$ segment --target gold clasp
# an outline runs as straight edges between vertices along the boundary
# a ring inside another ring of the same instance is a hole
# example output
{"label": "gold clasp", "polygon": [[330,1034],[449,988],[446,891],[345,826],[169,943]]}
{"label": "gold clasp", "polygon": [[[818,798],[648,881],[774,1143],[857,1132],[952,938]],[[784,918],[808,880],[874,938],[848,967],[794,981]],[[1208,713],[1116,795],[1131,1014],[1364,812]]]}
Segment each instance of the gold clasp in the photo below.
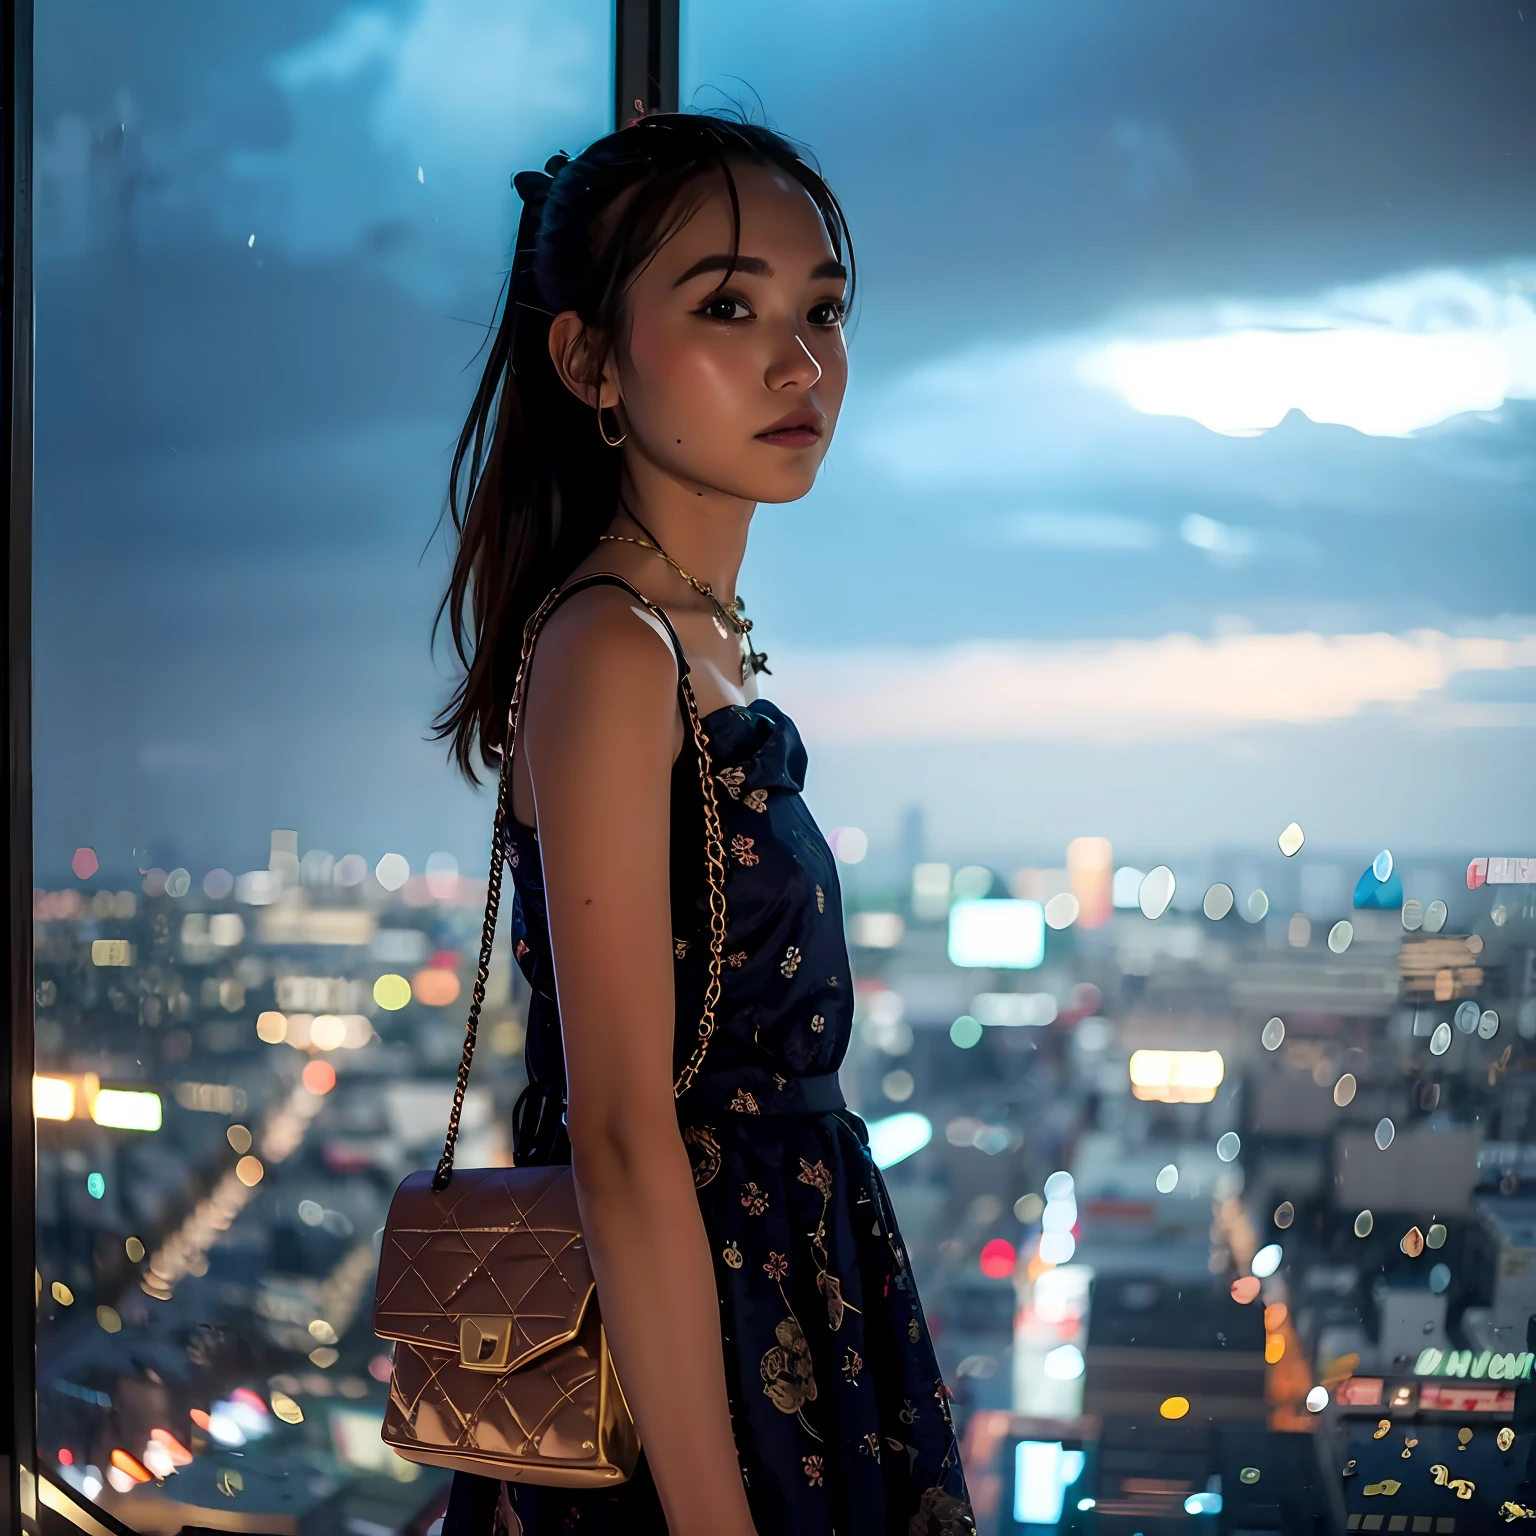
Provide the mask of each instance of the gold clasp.
{"label": "gold clasp", "polygon": [[460,1323],[460,1363],[465,1369],[496,1373],[506,1371],[512,1341],[513,1319],[508,1316],[462,1316]]}

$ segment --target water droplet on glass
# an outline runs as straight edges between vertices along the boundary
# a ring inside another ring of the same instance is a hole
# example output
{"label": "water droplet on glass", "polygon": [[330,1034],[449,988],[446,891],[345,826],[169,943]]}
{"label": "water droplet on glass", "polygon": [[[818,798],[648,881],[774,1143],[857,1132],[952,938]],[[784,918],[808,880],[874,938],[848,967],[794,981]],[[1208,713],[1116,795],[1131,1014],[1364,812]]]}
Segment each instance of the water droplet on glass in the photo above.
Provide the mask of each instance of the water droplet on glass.
{"label": "water droplet on glass", "polygon": [[1240,1481],[1246,1485],[1252,1485],[1258,1483],[1260,1479],[1260,1470],[1255,1467],[1244,1467],[1239,1474]]}
{"label": "water droplet on glass", "polygon": [[1442,1021],[1436,1027],[1431,1037],[1429,1048],[1431,1054],[1438,1057],[1443,1055],[1448,1051],[1452,1037],[1451,1027],[1449,1023]]}
{"label": "water droplet on glass", "polygon": [[1497,1034],[1500,1023],[1500,1017],[1496,1010],[1489,1009],[1484,1011],[1480,1016],[1477,1027],[1477,1033],[1482,1040],[1490,1040]]}
{"label": "water droplet on glass", "polygon": [[1358,1213],[1354,1221],[1353,1228],[1356,1238],[1365,1238],[1373,1231],[1374,1220],[1373,1213],[1367,1209]]}
{"label": "water droplet on glass", "polygon": [[1165,1194],[1170,1193],[1177,1187],[1179,1176],[1177,1166],[1170,1164],[1162,1168],[1156,1177],[1156,1188],[1159,1193]]}
{"label": "water droplet on glass", "polygon": [[1403,928],[1408,931],[1417,931],[1423,924],[1423,904],[1416,898],[1405,899],[1401,912],[1401,920]]}
{"label": "water droplet on glass", "polygon": [[1293,821],[1282,832],[1277,840],[1281,853],[1288,858],[1293,857],[1301,848],[1305,841],[1305,835],[1299,824]]}
{"label": "water droplet on glass", "polygon": [[1454,1022],[1457,1029],[1466,1034],[1472,1034],[1477,1028],[1480,1016],[1478,1005],[1473,1001],[1464,1001],[1457,1008],[1454,1015]]}
{"label": "water droplet on glass", "polygon": [[1333,1090],[1333,1098],[1336,1105],[1342,1108],[1348,1106],[1355,1097],[1357,1085],[1356,1079],[1352,1073],[1345,1073],[1340,1077]]}
{"label": "water droplet on glass", "polygon": [[1425,1244],[1424,1237],[1420,1230],[1417,1226],[1413,1226],[1403,1237],[1400,1244],[1401,1251],[1406,1255],[1412,1258],[1417,1258],[1422,1254]]}
{"label": "water droplet on glass", "polygon": [[1261,1043],[1266,1050],[1272,1052],[1278,1049],[1285,1039],[1285,1025],[1279,1017],[1272,1017],[1265,1025],[1261,1035]]}
{"label": "water droplet on glass", "polygon": [[1490,910],[1490,917],[1495,926],[1502,927],[1506,924],[1508,917],[1507,907],[1502,904],[1497,904]]}
{"label": "water droplet on glass", "polygon": [[1376,1126],[1374,1136],[1375,1143],[1379,1150],[1386,1150],[1392,1143],[1395,1137],[1395,1127],[1391,1118],[1383,1117]]}
{"label": "water droplet on glass", "polygon": [[1429,933],[1437,933],[1442,930],[1447,920],[1448,912],[1446,903],[1442,900],[1437,899],[1430,902],[1424,912],[1423,923],[1423,930]]}
{"label": "water droplet on glass", "polygon": [[1443,1246],[1447,1238],[1447,1229],[1444,1224],[1434,1223],[1428,1229],[1426,1236],[1426,1244],[1431,1249],[1438,1249]]}
{"label": "water droplet on glass", "polygon": [[1275,1210],[1273,1220],[1276,1227],[1282,1230],[1288,1229],[1294,1221],[1295,1213],[1293,1204],[1289,1201],[1283,1201]]}
{"label": "water droplet on glass", "polygon": [[1434,1266],[1430,1273],[1429,1284],[1431,1291],[1437,1294],[1443,1293],[1448,1287],[1451,1279],[1451,1271],[1447,1265],[1440,1263]]}
{"label": "water droplet on glass", "polygon": [[1175,891],[1176,883],[1172,870],[1167,865],[1158,865],[1143,878],[1138,891],[1138,903],[1144,915],[1153,921],[1159,918],[1167,911]]}
{"label": "water droplet on glass", "polygon": [[1354,933],[1353,924],[1347,920],[1341,920],[1332,926],[1329,932],[1327,941],[1328,947],[1334,954],[1341,954],[1348,950],[1352,942]]}
{"label": "water droplet on glass", "polygon": [[1329,1401],[1329,1393],[1323,1386],[1319,1385],[1311,1389],[1307,1395],[1305,1402],[1308,1410],[1313,1413],[1321,1413]]}
{"label": "water droplet on glass", "polygon": [[1504,1426],[1497,1432],[1496,1443],[1501,1452],[1508,1452],[1514,1443],[1514,1431],[1508,1426]]}
{"label": "water droplet on glass", "polygon": [[1223,1162],[1231,1162],[1236,1159],[1241,1149],[1241,1140],[1237,1134],[1229,1131],[1221,1136],[1218,1140],[1216,1146],[1217,1155]]}
{"label": "water droplet on glass", "polygon": [[1253,1275],[1262,1278],[1267,1278],[1275,1273],[1283,1259],[1283,1250],[1280,1244],[1272,1243],[1264,1246],[1255,1253],[1250,1266]]}
{"label": "water droplet on glass", "polygon": [[1417,1096],[1419,1106],[1426,1111],[1432,1111],[1439,1106],[1440,1094],[1440,1084],[1430,1082],[1423,1082],[1418,1085]]}
{"label": "water droplet on glass", "polygon": [[1261,1281],[1252,1275],[1239,1278],[1233,1281],[1230,1290],[1233,1300],[1241,1305],[1248,1305],[1258,1297],[1261,1289]]}
{"label": "water droplet on glass", "polygon": [[1270,903],[1266,892],[1261,889],[1257,889],[1248,896],[1244,909],[1246,918],[1251,923],[1262,921],[1268,912]]}
{"label": "water droplet on glass", "polygon": [[1231,887],[1223,883],[1216,883],[1209,887],[1203,899],[1203,910],[1206,918],[1218,922],[1229,914],[1234,904],[1235,896]]}
{"label": "water droplet on glass", "polygon": [[1378,883],[1385,883],[1390,879],[1393,869],[1393,856],[1390,850],[1384,849],[1376,855],[1372,863],[1372,872]]}

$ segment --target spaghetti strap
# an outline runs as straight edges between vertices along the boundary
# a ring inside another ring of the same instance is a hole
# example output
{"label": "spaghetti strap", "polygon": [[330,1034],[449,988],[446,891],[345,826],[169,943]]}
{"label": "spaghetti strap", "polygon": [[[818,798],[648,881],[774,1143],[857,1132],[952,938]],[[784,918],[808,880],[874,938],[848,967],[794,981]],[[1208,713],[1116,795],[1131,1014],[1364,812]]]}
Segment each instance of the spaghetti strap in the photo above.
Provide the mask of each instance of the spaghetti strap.
{"label": "spaghetti strap", "polygon": [[613,572],[594,572],[576,579],[559,590],[545,620],[568,598],[581,590],[598,585],[613,585],[621,587],[627,591],[664,625],[673,647],[678,667],[679,684],[689,675],[690,667],[675,627],[664,609],[648,598],[627,579]]}
{"label": "spaghetti strap", "polygon": [[[676,688],[679,708],[685,723],[685,733],[690,714],[688,678],[691,670],[675,627],[666,612],[624,577],[612,572],[594,572],[578,578],[550,594],[529,622],[533,627],[533,638],[524,642],[529,646],[524,663],[519,669],[519,686],[522,678],[523,667],[531,664],[533,655],[532,644],[548,619],[565,600],[581,590],[598,585],[615,585],[625,590],[663,624],[673,648],[678,671]],[[506,745],[508,767],[515,755],[517,717],[519,702],[516,691],[509,705]],[[518,824],[508,811],[508,824]]]}

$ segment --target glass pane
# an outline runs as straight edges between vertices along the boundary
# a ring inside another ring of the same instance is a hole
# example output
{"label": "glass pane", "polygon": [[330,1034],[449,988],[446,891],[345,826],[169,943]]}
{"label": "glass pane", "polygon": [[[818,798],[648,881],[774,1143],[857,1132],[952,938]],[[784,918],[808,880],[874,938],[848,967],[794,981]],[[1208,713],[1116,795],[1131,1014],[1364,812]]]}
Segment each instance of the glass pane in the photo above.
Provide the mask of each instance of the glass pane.
{"label": "glass pane", "polygon": [[[39,1421],[46,1470],[138,1529],[343,1530],[365,1536],[427,1526],[447,1475],[401,1462],[378,1439],[389,1364],[369,1325],[376,1237],[398,1178],[437,1159],[478,935],[491,807],[454,781],[426,730],[450,683],[428,648],[445,556],[431,534],[518,208],[508,175],[605,130],[611,103],[611,7],[594,0],[429,0],[402,6],[65,3],[38,7],[36,55],[37,280],[36,733]],[[520,1005],[499,955],[462,1155],[504,1160],[511,1101],[522,1082]]]}
{"label": "glass pane", "polygon": [[964,1429],[969,1480],[983,1532],[1214,1528],[1291,1530],[1492,1529],[1506,1499],[1527,1507],[1524,1449],[1503,1450],[1536,1346],[1527,1269],[1536,1157],[1526,1076],[1536,1035],[1535,548],[1525,469],[1536,439],[1536,240],[1525,190],[1535,169],[1530,12],[1305,3],[1275,15],[1224,5],[781,4],[767,28],[751,7],[687,0],[683,29],[683,101],[704,109],[733,99],[811,145],[848,210],[861,267],[850,392],[820,484],[802,503],[759,509],[742,587],[776,671],[770,687],[807,738],[817,814],[839,832],[863,1018],[843,1082],[892,1150],[889,1177]]}

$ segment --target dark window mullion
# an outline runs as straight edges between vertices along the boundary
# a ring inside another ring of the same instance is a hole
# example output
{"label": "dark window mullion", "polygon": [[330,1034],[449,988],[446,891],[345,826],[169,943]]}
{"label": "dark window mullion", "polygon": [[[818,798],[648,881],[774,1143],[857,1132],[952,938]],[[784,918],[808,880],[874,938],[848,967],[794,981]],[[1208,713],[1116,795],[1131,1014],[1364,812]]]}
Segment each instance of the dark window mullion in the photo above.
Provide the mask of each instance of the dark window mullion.
{"label": "dark window mullion", "polygon": [[680,0],[615,0],[615,88],[614,121],[616,127],[646,111],[676,111],[679,97],[679,22]]}

